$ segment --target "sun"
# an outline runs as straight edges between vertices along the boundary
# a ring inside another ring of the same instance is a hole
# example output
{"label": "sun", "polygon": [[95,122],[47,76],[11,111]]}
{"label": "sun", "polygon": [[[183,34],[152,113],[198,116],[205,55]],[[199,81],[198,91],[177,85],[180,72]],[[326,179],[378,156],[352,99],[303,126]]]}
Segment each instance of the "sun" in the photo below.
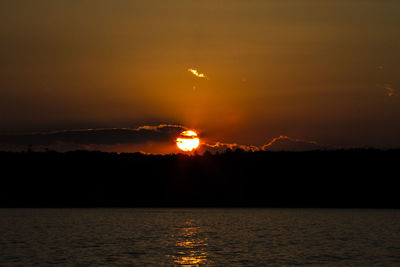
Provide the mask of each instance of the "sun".
{"label": "sun", "polygon": [[186,130],[188,131],[183,131],[178,138],[177,137],[176,143],[179,149],[180,149],[183,151],[190,151],[194,150],[198,147],[200,143],[200,139],[198,138],[197,133],[191,130]]}

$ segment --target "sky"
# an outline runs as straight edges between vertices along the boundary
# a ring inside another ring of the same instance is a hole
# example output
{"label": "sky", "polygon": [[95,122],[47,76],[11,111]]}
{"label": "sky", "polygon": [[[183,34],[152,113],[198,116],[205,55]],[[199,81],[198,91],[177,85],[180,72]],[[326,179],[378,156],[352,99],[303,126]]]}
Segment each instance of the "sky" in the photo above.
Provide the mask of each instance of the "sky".
{"label": "sky", "polygon": [[[110,1],[104,0],[71,1],[67,0],[2,0],[0,4],[0,148],[25,147],[28,143],[42,147],[57,143],[57,147],[65,147],[66,139],[53,137],[55,133],[74,134],[73,144],[89,149],[94,146],[109,151],[140,151],[152,153],[176,152],[173,140],[180,130],[192,129],[198,132],[204,146],[210,148],[236,146],[261,148],[278,140],[277,144],[286,141],[295,147],[298,143],[335,147],[360,147],[395,148],[400,146],[400,1],[394,0],[150,0],[143,1],[127,0]],[[99,130],[105,136],[103,141],[92,141],[80,135],[97,134]],[[159,133],[169,132],[162,138],[154,138],[144,130]],[[126,137],[124,129],[134,136],[146,132],[147,138]],[[52,144],[45,139],[56,140]]]}

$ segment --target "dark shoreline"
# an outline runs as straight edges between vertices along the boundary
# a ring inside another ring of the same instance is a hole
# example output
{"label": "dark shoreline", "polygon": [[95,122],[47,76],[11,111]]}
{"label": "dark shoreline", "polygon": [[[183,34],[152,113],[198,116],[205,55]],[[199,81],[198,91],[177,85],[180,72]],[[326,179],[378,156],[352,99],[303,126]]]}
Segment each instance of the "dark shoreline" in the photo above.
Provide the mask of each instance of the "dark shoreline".
{"label": "dark shoreline", "polygon": [[296,152],[257,152],[231,151],[215,155],[145,155],[140,153],[126,154],[108,153],[95,151],[51,152],[0,152],[0,166],[2,170],[0,193],[0,207],[49,208],[135,207],[174,208],[359,208],[400,208],[397,184],[397,168],[400,157],[400,150],[351,149],[347,150]]}

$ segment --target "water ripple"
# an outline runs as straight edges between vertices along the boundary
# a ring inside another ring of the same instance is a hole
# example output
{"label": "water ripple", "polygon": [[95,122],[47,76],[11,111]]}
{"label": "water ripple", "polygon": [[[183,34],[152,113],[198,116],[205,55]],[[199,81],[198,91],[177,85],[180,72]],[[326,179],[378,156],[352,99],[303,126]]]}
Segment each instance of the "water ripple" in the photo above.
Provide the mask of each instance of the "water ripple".
{"label": "water ripple", "polygon": [[138,266],[155,265],[195,266],[204,265],[228,266],[301,265],[400,265],[400,212],[395,210],[344,210],[238,209],[6,209],[0,211],[0,265],[134,265]]}

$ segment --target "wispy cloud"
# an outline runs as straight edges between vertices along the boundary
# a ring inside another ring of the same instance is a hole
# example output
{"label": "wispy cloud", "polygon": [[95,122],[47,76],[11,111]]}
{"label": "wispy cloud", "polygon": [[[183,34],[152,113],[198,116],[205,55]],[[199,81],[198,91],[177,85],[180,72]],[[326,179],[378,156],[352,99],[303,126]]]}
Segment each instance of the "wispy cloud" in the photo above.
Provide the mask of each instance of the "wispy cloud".
{"label": "wispy cloud", "polygon": [[267,144],[258,146],[252,145],[244,145],[233,143],[228,143],[216,142],[215,144],[211,144],[203,143],[200,149],[200,153],[207,151],[214,153],[221,153],[229,149],[233,151],[239,149],[250,152],[259,151],[308,151],[317,150],[334,149],[335,147],[328,145],[324,145],[313,141],[293,138],[286,136],[281,135],[281,136],[274,138],[269,142]]}
{"label": "wispy cloud", "polygon": [[293,138],[286,136],[281,135],[281,136],[274,138],[267,144],[263,146],[263,150],[278,151],[306,151],[315,150],[328,149],[332,148],[331,146],[327,145],[323,145],[318,143],[314,141],[299,139]]}
{"label": "wispy cloud", "polygon": [[187,70],[192,73],[194,75],[199,78],[206,78],[207,80],[207,76],[205,74],[201,73],[198,72],[198,70],[190,68]]}
{"label": "wispy cloud", "polygon": [[203,143],[199,149],[199,153],[203,153],[206,151],[213,153],[222,153],[229,149],[233,151],[240,149],[246,151],[258,151],[262,150],[262,147],[258,146],[248,145],[242,145],[234,143],[227,143],[217,142],[213,144],[211,144]]}
{"label": "wispy cloud", "polygon": [[[383,83],[380,83],[376,85],[379,88],[386,90],[386,95],[389,97],[400,96],[400,90],[394,87],[391,83],[385,82],[385,80],[382,80]],[[383,65],[379,65],[378,67],[377,65],[377,71],[383,73],[385,70]]]}
{"label": "wispy cloud", "polygon": [[252,145],[244,145],[233,143],[226,143],[218,142],[211,144],[203,143],[198,151],[201,153],[208,151],[212,153],[221,153],[229,149],[233,151],[239,149],[250,152],[259,151],[308,151],[317,150],[334,149],[335,147],[328,145],[321,144],[314,141],[299,139],[281,135],[281,136],[274,138],[269,142],[267,144],[258,146]]}
{"label": "wispy cloud", "polygon": [[387,96],[391,97],[394,96],[399,96],[399,94],[398,90],[395,89],[392,85],[392,84],[387,83],[385,84],[378,86],[386,90]]}
{"label": "wispy cloud", "polygon": [[394,87],[392,84],[388,83],[384,83],[382,84],[377,84],[377,87],[385,90],[386,92],[386,96],[391,97],[393,97],[400,96],[400,90]]}

